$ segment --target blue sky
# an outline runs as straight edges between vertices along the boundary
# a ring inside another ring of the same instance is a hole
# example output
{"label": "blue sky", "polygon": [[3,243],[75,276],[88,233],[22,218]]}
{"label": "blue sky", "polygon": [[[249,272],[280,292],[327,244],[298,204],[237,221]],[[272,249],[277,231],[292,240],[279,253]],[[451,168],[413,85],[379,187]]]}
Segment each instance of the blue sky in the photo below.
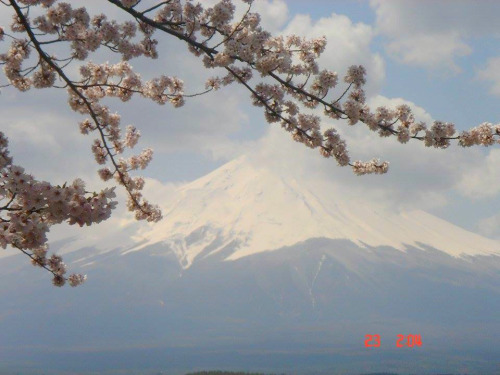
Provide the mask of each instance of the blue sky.
{"label": "blue sky", "polygon": [[[174,185],[197,178],[241,154],[259,155],[287,170],[298,179],[321,179],[345,188],[347,200],[365,196],[398,209],[424,209],[473,231],[500,238],[500,189],[499,148],[464,150],[454,145],[445,151],[425,149],[421,144],[400,145],[393,139],[377,139],[362,126],[350,127],[343,123],[333,124],[348,139],[352,158],[366,159],[376,156],[391,162],[389,176],[354,177],[350,170],[338,168],[333,160],[324,161],[317,153],[291,141],[289,135],[266,123],[260,110],[251,106],[248,93],[236,86],[188,101],[184,108],[176,109],[137,99],[126,105],[110,101],[111,108],[122,115],[123,125],[134,123],[144,134],[139,147],[153,146],[156,157],[144,174],[169,191]],[[263,25],[275,34],[296,32],[308,37],[326,33],[329,44],[319,63],[343,75],[349,64],[363,64],[368,68],[368,98],[376,105],[395,105],[402,100],[408,102],[422,119],[452,121],[461,129],[473,127],[485,121],[497,123],[500,118],[499,96],[489,91],[500,86],[500,72],[491,59],[500,57],[499,30],[496,19],[500,11],[500,1],[422,1],[402,0],[340,1],[257,0],[254,8],[263,15]],[[2,91],[0,128],[10,137],[14,160],[43,179],[62,182],[81,176],[92,186],[101,186],[95,172],[97,168],[90,153],[92,138],[79,135],[77,123],[82,119],[67,108],[65,92],[50,91],[50,95],[35,91],[20,93],[7,88]],[[186,52],[181,42],[160,37],[160,58],[156,61],[132,60],[132,65],[146,78],[164,73],[177,75],[186,81],[187,92],[196,92],[203,87],[205,79],[213,74],[204,70],[200,61]],[[92,56],[93,61],[113,61],[114,57],[101,52]],[[119,18],[123,16],[113,8],[105,9],[106,13]],[[11,16],[2,13],[0,20],[4,25]],[[91,11],[103,11],[91,3]]]}
{"label": "blue sky", "polygon": [[[383,96],[392,97],[401,97],[417,103],[438,119],[454,122],[459,128],[465,129],[480,121],[486,121],[495,122],[500,116],[500,106],[498,106],[498,97],[488,94],[488,84],[477,79],[476,74],[486,62],[489,57],[500,56],[500,44],[498,38],[492,35],[473,36],[465,37],[466,42],[474,49],[472,54],[457,59],[456,62],[463,71],[459,74],[451,74],[444,68],[432,69],[400,63],[385,51],[384,44],[389,39],[383,35],[376,35],[371,44],[371,49],[382,54],[386,65],[386,77],[380,92]],[[286,1],[291,15],[299,13],[308,14],[315,20],[328,16],[332,13],[347,15],[354,23],[376,24],[376,13],[368,0],[353,0],[349,1],[339,0],[328,1],[314,0],[310,1]],[[451,1],[439,1],[453,6]],[[481,9],[481,4],[476,2],[477,7]],[[423,1],[428,5],[431,1]],[[466,108],[463,103],[468,103]]]}
{"label": "blue sky", "polygon": [[[456,62],[462,71],[457,74],[450,73],[445,67],[431,68],[406,64],[397,60],[386,51],[385,44],[388,39],[385,35],[376,35],[371,44],[372,50],[380,53],[384,58],[386,74],[380,93],[387,97],[401,97],[411,101],[426,109],[434,118],[454,122],[459,129],[467,129],[483,121],[496,122],[500,115],[499,96],[489,94],[489,84],[477,78],[477,73],[491,57],[500,56],[500,45],[498,36],[490,34],[464,36],[473,51],[470,55],[457,58]],[[377,15],[369,1],[287,1],[291,14],[306,13],[316,20],[329,15],[333,12],[347,16],[355,23],[361,22],[370,25],[377,24]],[[476,200],[465,199],[453,191],[449,191],[450,203],[433,211],[441,217],[476,231],[478,223],[482,218],[491,217],[498,213],[500,206],[498,199]],[[481,3],[460,2],[470,7],[471,12],[481,12]],[[451,1],[440,1],[452,6]],[[428,6],[430,1],[424,1]]]}

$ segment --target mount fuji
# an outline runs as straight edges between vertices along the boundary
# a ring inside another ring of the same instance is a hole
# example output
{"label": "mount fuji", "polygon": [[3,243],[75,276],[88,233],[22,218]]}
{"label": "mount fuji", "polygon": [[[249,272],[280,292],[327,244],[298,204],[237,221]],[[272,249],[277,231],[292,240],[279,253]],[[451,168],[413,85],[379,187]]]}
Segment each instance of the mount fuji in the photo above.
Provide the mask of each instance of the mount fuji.
{"label": "mount fuji", "polygon": [[163,222],[144,234],[145,241],[129,251],[137,251],[158,242],[168,245],[177,256],[182,267],[188,269],[197,258],[213,256],[232,242],[234,251],[225,260],[233,260],[293,245],[312,238],[344,239],[364,248],[382,246],[389,246],[403,251],[409,247],[421,248],[425,245],[439,250],[454,257],[481,255],[500,255],[500,243],[469,232],[422,211],[395,213],[380,208],[376,209],[362,201],[347,201],[332,194],[320,194],[311,187],[307,187],[307,182],[284,178],[261,166],[256,166],[245,157],[241,157],[205,176],[180,188],[170,203]]}
{"label": "mount fuji", "polygon": [[[52,244],[53,251],[62,250],[72,270],[86,272],[90,278],[84,286],[74,289],[49,287],[46,273],[35,271],[22,256],[0,257],[0,281],[9,288],[0,288],[2,311],[0,318],[0,371],[20,368],[32,371],[43,369],[72,372],[129,370],[139,372],[165,370],[173,373],[205,368],[243,369],[255,371],[348,373],[378,371],[425,373],[452,372],[487,374],[500,374],[500,242],[474,234],[423,211],[398,211],[359,200],[346,200],[333,189],[317,189],[314,184],[287,177],[242,157],[195,181],[182,186],[164,200],[164,220],[156,225],[134,231],[124,229],[122,235],[131,239],[129,245],[106,248],[74,246],[83,240],[71,238]],[[422,347],[396,348],[397,335],[420,334]],[[380,348],[365,348],[364,341],[366,334],[380,334]]]}

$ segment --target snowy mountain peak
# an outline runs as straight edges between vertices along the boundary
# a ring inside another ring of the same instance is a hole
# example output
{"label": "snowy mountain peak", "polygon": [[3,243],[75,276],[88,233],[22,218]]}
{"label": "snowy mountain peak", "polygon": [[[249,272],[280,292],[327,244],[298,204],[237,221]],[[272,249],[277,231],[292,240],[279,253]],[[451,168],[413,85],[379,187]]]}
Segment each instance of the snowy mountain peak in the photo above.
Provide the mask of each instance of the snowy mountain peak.
{"label": "snowy mountain peak", "polygon": [[423,211],[391,212],[360,201],[348,201],[329,193],[321,193],[305,183],[274,174],[264,166],[255,166],[246,156],[228,163],[204,177],[180,187],[171,199],[164,205],[164,220],[152,227],[150,231],[143,234],[144,242],[129,251],[137,251],[155,243],[163,243],[172,248],[184,268],[189,267],[196,258],[216,254],[229,245],[234,249],[225,259],[232,260],[261,252],[274,250],[313,238],[347,239],[362,247],[386,245],[403,251],[409,246],[421,247],[426,245],[445,252],[453,256],[486,254],[500,254],[500,243],[467,231]]}

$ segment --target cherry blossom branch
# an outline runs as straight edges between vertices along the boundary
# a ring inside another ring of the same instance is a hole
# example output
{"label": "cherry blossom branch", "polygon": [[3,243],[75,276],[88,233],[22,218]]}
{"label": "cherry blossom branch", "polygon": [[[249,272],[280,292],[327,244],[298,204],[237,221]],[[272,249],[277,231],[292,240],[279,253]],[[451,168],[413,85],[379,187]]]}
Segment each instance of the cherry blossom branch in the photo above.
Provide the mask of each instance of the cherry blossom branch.
{"label": "cherry blossom branch", "polygon": [[[282,124],[289,132],[291,128],[294,130],[293,139],[299,142],[305,143],[310,148],[320,147],[321,153],[324,157],[334,156],[339,165],[348,165],[352,167],[357,174],[375,173],[380,174],[386,173],[388,166],[388,162],[381,162],[377,159],[373,159],[367,162],[356,161],[352,164],[349,160],[347,149],[345,147],[345,142],[339,136],[333,128],[325,131],[323,139],[325,143],[319,142],[319,126],[317,126],[317,117],[308,118],[299,116],[299,123],[306,123],[305,129],[303,129],[291,120],[283,116],[271,106],[269,105],[267,100],[260,95],[246,82],[245,78],[240,76],[237,72],[228,67],[225,67],[237,80],[249,90],[252,94],[266,109],[270,113],[276,118],[282,120]],[[312,129],[313,135],[307,132]],[[268,118],[269,123],[274,121]],[[308,142],[303,142],[305,138]]]}
{"label": "cherry blossom branch", "polygon": [[[353,163],[350,162],[344,141],[331,128],[326,132],[324,140],[328,141],[327,146],[323,146],[322,142],[318,142],[319,138],[319,129],[314,128],[315,136],[311,136],[305,131],[294,125],[292,121],[286,119],[268,105],[264,99],[258,94],[227,64],[219,64],[227,70],[250,91],[255,98],[266,107],[266,109],[276,117],[282,120],[288,126],[284,126],[289,131],[294,130],[294,140],[305,143],[309,147],[314,148],[320,146],[322,155],[326,157],[335,156],[339,165],[350,165],[357,174],[376,173],[385,173],[388,168],[388,162],[380,162],[377,158],[367,162],[357,161]],[[217,57],[223,55],[215,49],[223,43],[219,43],[214,47],[210,48],[205,45],[201,45],[192,38],[188,36],[182,35],[162,24],[147,17],[142,13],[127,7],[117,0],[107,0],[130,14],[138,20],[174,36],[186,42],[191,46],[200,50],[213,62]],[[249,13],[250,7],[243,17],[231,33],[225,34],[215,27],[210,26],[206,23],[202,24],[206,27],[221,33],[224,37],[223,42],[229,41],[242,24]],[[249,63],[238,56],[230,55],[229,59],[235,59],[249,64],[254,69],[256,69],[254,62]],[[337,112],[345,114],[342,110]],[[305,119],[308,117],[301,117]]]}
{"label": "cherry blossom branch", "polygon": [[[38,53],[41,59],[42,59],[57,72],[59,76],[84,103],[98,130],[105,148],[116,171],[120,177],[121,181],[127,190],[128,194],[134,199],[133,195],[123,180],[123,176],[119,169],[116,161],[112,155],[110,148],[107,144],[106,137],[95,112],[87,99],[59,67],[59,66],[52,61],[43,50],[40,44],[32,31],[30,26],[20,8],[17,4],[15,0],[9,0],[25,30]],[[134,200],[135,204],[140,207],[139,203]]]}
{"label": "cherry blossom branch", "polygon": [[30,39],[39,55],[52,69],[56,71],[59,77],[69,86],[73,93],[81,99],[87,109],[89,114],[93,120],[98,131],[103,145],[116,173],[119,177],[119,181],[125,188],[133,205],[133,209],[139,210],[149,221],[157,221],[161,219],[161,214],[158,209],[155,209],[145,202],[141,203],[138,199],[139,195],[130,187],[125,175],[112,153],[107,141],[104,131],[96,113],[92,105],[89,101],[78,89],[57,64],[45,53],[33,32],[28,22],[20,8],[17,4],[15,0],[9,0],[11,5],[15,11],[20,22],[23,26]]}
{"label": "cherry blossom branch", "polygon": [[53,284],[59,287],[63,286],[67,282],[69,282],[70,286],[75,287],[83,283],[87,279],[86,275],[77,274],[73,274],[68,277],[62,276],[65,272],[65,266],[63,262],[61,257],[54,255],[47,260],[31,253],[21,248],[14,244],[11,245],[16,248],[31,259],[33,265],[38,266],[44,269],[49,272],[53,275]]}
{"label": "cherry blossom branch", "polygon": [[[205,45],[196,41],[185,35],[172,29],[167,27],[163,24],[155,21],[149,18],[144,14],[133,9],[123,5],[119,0],[109,0],[107,1],[123,10],[133,16],[136,20],[144,22],[146,24],[173,36],[189,44],[195,48],[204,52],[210,55],[218,52],[210,48]],[[181,23],[179,26],[183,24]]]}
{"label": "cherry blossom branch", "polygon": [[[436,121],[429,130],[424,123],[415,123],[410,108],[406,106],[401,106],[394,112],[381,107],[374,115],[364,103],[364,93],[360,88],[365,82],[365,72],[363,67],[351,67],[346,77],[346,81],[349,85],[343,93],[334,101],[325,100],[328,90],[324,90],[321,96],[305,88],[312,71],[318,77],[317,70],[314,64],[309,64],[312,70],[307,72],[307,78],[304,84],[297,86],[292,83],[291,78],[284,80],[275,71],[279,69],[283,70],[280,63],[270,68],[263,69],[258,66],[259,62],[253,59],[243,58],[236,53],[218,51],[216,48],[224,44],[226,50],[229,41],[240,43],[237,35],[239,27],[249,15],[249,9],[236,26],[214,26],[206,22],[199,22],[201,31],[210,30],[209,37],[206,42],[219,32],[223,40],[213,47],[209,47],[204,43],[202,47],[196,42],[192,30],[187,37],[185,33],[180,37],[180,32],[169,27],[172,23],[160,23],[131,8],[117,0],[107,0],[130,14],[137,20],[157,29],[177,37],[190,45],[196,53],[203,52],[213,63],[211,67],[225,67],[234,60],[247,64],[251,69],[274,79],[287,90],[290,94],[308,107],[313,108],[319,104],[323,105],[328,116],[335,118],[346,118],[352,126],[359,121],[364,123],[372,130],[378,130],[380,136],[386,137],[392,135],[396,136],[401,143],[406,143],[410,138],[424,141],[426,146],[442,148],[448,147],[450,140],[459,140],[459,144],[465,147],[475,144],[489,145],[496,141],[492,138],[500,135],[499,127],[486,123],[467,132],[457,135],[453,124]],[[307,52],[307,48],[290,48],[281,52],[276,52],[271,48],[265,48],[265,41],[259,44],[260,53],[257,49],[253,56],[277,55],[281,53]],[[230,1],[221,1],[217,6],[225,7],[224,12],[233,12]],[[354,85],[357,91],[352,92],[349,99],[341,106],[339,102]],[[187,26],[186,22],[175,22],[176,29]],[[278,38],[270,38],[266,35],[263,37],[274,42]],[[397,129],[393,127],[398,121],[401,125]],[[325,47],[318,43],[318,51]],[[425,131],[425,136],[418,135],[421,131]],[[210,11],[216,11],[214,6]]]}
{"label": "cherry blossom branch", "polygon": [[70,224],[88,225],[106,220],[110,215],[117,203],[110,200],[115,197],[114,189],[106,189],[98,193],[92,193],[89,197],[82,180],[75,180],[71,185],[55,186],[43,181],[37,181],[22,168],[14,165],[8,151],[8,141],[4,134],[0,131],[0,201],[8,200],[0,209],[5,212],[6,218],[0,218],[0,247],[5,248],[10,246],[20,251],[31,258],[34,265],[38,265],[52,273],[54,286],[62,286],[68,281],[71,286],[76,286],[84,282],[85,276],[78,274],[73,274],[66,278],[66,267],[60,256],[54,255],[47,257],[47,239],[46,235],[51,225],[66,221]]}

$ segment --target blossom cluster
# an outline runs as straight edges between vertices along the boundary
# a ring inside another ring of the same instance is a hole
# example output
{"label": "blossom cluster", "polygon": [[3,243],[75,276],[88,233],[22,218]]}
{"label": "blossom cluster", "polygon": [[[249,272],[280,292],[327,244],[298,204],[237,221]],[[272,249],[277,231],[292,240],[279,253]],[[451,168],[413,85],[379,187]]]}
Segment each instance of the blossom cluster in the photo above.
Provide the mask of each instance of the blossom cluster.
{"label": "blossom cluster", "polygon": [[[79,95],[70,90],[70,105],[74,110],[83,114],[90,114],[91,118],[80,122],[80,130],[84,135],[97,129],[105,135],[104,140],[95,139],[91,149],[98,164],[103,165],[107,163],[108,159],[112,159],[113,170],[108,167],[103,167],[98,171],[101,178],[106,181],[114,177],[116,182],[126,187],[129,194],[127,207],[134,212],[137,219],[151,221],[158,221],[162,217],[160,209],[143,198],[141,191],[144,186],[144,180],[140,177],[132,177],[129,172],[138,169],[144,169],[152,159],[153,152],[150,148],[145,149],[139,154],[124,158],[117,159],[116,156],[123,153],[125,148],[133,148],[138,142],[140,134],[135,127],[128,125],[126,133],[123,137],[120,129],[121,117],[116,113],[110,113],[109,108],[96,101],[83,101]],[[94,99],[94,95],[85,96]]]}
{"label": "blossom cluster", "polygon": [[372,159],[371,161],[365,162],[355,161],[353,167],[354,172],[358,175],[371,174],[383,174],[387,172],[389,166],[387,162],[382,162],[378,159]]}
{"label": "blossom cluster", "polygon": [[500,136],[500,124],[494,125],[490,123],[485,122],[478,126],[473,128],[468,131],[463,131],[460,136],[459,141],[460,145],[464,147],[469,147],[473,145],[482,145],[489,146],[499,142],[495,140],[495,136]]}
{"label": "blossom cluster", "polygon": [[68,185],[56,186],[44,181],[39,181],[25,171],[22,167],[14,165],[8,151],[8,141],[5,135],[0,131],[0,247],[5,248],[10,245],[29,255],[33,264],[46,268],[54,274],[53,283],[57,286],[62,286],[67,280],[71,286],[77,286],[85,280],[85,276],[77,274],[70,275],[66,280],[66,267],[60,256],[54,255],[47,257],[47,233],[52,225],[66,222],[71,225],[76,224],[80,226],[98,223],[110,217],[111,213],[117,202],[112,200],[115,196],[114,188],[107,188],[98,193],[89,194],[85,190],[85,186],[82,180],[78,179]]}
{"label": "blossom cluster", "polygon": [[[136,131],[127,132],[122,138],[119,115],[111,112],[108,106],[99,103],[105,97],[117,97],[123,101],[129,100],[134,92],[162,104],[169,102],[177,107],[183,104],[183,82],[175,77],[164,76],[145,82],[134,72],[126,60],[140,55],[156,58],[155,43],[150,37],[150,30],[146,27],[138,28],[134,22],[129,21],[120,24],[102,14],[90,17],[85,8],[73,9],[69,3],[53,1],[49,2],[25,1],[26,6],[40,5],[47,9],[31,21],[13,1],[12,5],[16,10],[11,30],[15,32],[28,32],[30,41],[14,38],[7,53],[0,56],[9,83],[20,90],[25,91],[32,87],[39,88],[53,87],[57,77],[63,80],[68,88],[70,108],[90,117],[79,124],[83,134],[94,132],[100,137],[94,141],[92,148],[96,161],[100,164],[110,163],[112,167],[100,170],[98,174],[106,180],[114,176],[119,184],[124,185],[130,195],[128,207],[136,213],[136,217],[152,221],[160,220],[161,214],[159,208],[143,199],[140,191],[145,184],[141,178],[134,178],[129,175],[129,171],[146,166],[151,159],[152,153],[148,148],[138,155],[118,160],[114,157],[124,152],[125,147],[132,148],[137,144],[140,133]],[[81,80],[75,81],[70,79],[59,62],[69,59],[59,59],[42,50],[44,43],[68,43],[71,51],[70,60],[84,60],[89,53],[103,46],[121,55],[122,61],[116,64],[94,64],[90,62],[80,66]],[[39,62],[31,68],[23,66],[34,49],[38,52]],[[140,29],[144,37],[139,43],[132,40]],[[50,39],[41,40],[42,36]]]}
{"label": "blossom cluster", "polygon": [[[138,30],[135,22],[129,21],[120,24],[114,20],[109,20],[105,14],[99,14],[91,17],[84,7],[73,9],[70,3],[51,1],[40,5],[48,8],[45,13],[35,18],[32,23],[32,29],[47,34],[57,35],[59,40],[69,41],[73,57],[79,60],[85,60],[90,53],[98,49],[101,45],[105,46],[122,55],[124,61],[139,56],[157,57],[156,44],[149,36],[147,32],[143,32],[143,39],[138,42],[133,42]],[[32,1],[30,5],[37,5]]]}

